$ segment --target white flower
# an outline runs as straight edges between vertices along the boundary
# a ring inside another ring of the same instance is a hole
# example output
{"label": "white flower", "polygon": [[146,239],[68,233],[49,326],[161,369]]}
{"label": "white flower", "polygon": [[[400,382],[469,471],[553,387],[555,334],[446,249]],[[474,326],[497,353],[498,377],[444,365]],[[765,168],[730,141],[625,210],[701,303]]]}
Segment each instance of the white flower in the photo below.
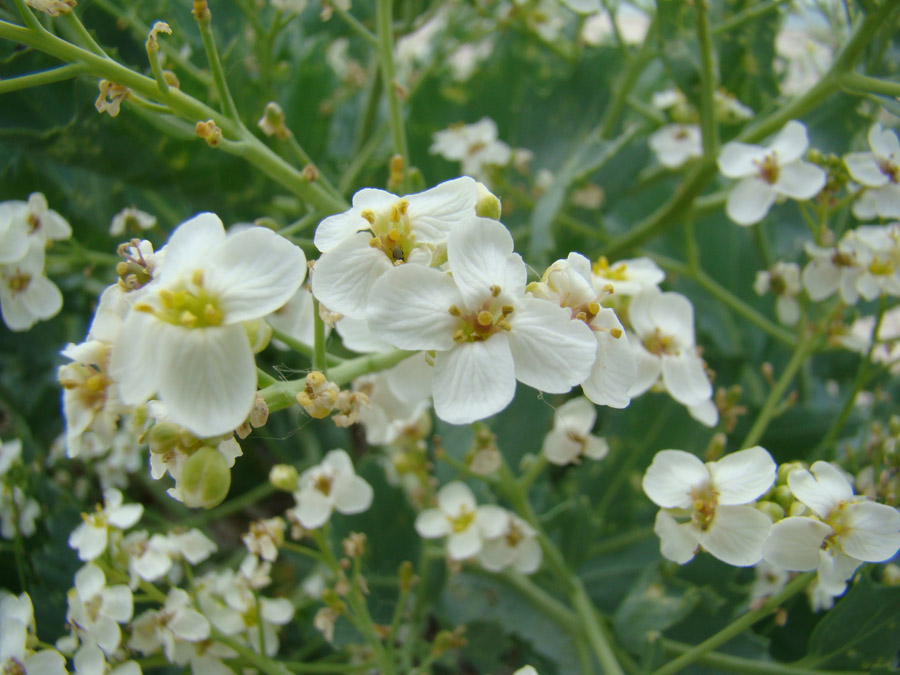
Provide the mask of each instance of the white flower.
{"label": "white flower", "polygon": [[23,257],[13,262],[0,265],[0,310],[4,322],[9,329],[15,331],[27,331],[39,320],[46,320],[56,315],[62,307],[62,295],[54,283],[44,276],[44,244],[39,238],[30,238],[28,245]]}
{"label": "white flower", "polygon": [[506,512],[507,520],[506,525],[499,536],[485,539],[478,557],[479,562],[487,569],[493,571],[498,571],[511,567],[521,574],[532,574],[539,569],[542,559],[542,551],[537,539],[537,531],[529,524],[514,514]]}
{"label": "white flower", "polygon": [[20,260],[25,254],[30,240],[23,215],[25,208],[25,203],[20,201],[8,201],[0,203],[0,266]]}
{"label": "white flower", "polygon": [[661,165],[670,168],[677,168],[685,164],[688,160],[702,156],[702,140],[699,126],[695,124],[670,124],[662,127],[649,136],[649,144]]}
{"label": "white flower", "polygon": [[451,274],[418,265],[405,265],[392,269],[374,284],[367,315],[370,326],[379,337],[403,349],[435,350],[433,392],[436,415],[451,424],[466,424],[489,416],[505,408],[513,398],[517,379],[525,384],[550,393],[564,393],[587,378],[594,363],[597,344],[592,332],[582,321],[572,321],[570,312],[548,301],[525,296],[526,265],[513,251],[513,240],[507,229],[497,221],[474,217],[456,227],[449,236],[447,253]]}
{"label": "white flower", "polygon": [[734,96],[721,89],[717,89],[714,93],[714,99],[716,106],[716,113],[718,118],[728,123],[732,123],[753,118],[754,114],[752,110],[741,102]]}
{"label": "white flower", "polygon": [[609,292],[608,286],[612,288],[612,300],[614,301],[621,296],[631,296],[646,290],[657,289],[659,285],[665,278],[665,274],[654,261],[648,258],[625,259],[611,263],[602,255],[592,266],[592,283],[597,293]]}
{"label": "white flower", "polygon": [[851,153],[844,156],[844,161],[851,176],[854,180],[868,188],[865,200],[858,200],[854,205],[854,214],[859,218],[868,218],[876,215],[885,218],[900,218],[900,142],[894,131],[883,129],[881,124],[875,124],[869,131],[867,138],[872,152],[858,153]]}
{"label": "white flower", "polygon": [[453,79],[457,82],[465,82],[475,73],[480,63],[487,59],[493,53],[494,45],[494,40],[489,37],[474,43],[464,43],[452,52],[447,59]]}
{"label": "white flower", "polygon": [[447,553],[452,560],[463,560],[477,555],[482,549],[484,540],[499,537],[509,525],[507,512],[502,508],[491,505],[478,506],[472,491],[462,482],[451,482],[439,490],[437,496],[438,508],[427,509],[419,514],[415,522],[415,530],[424,538],[434,538],[447,537]]}
{"label": "white flower", "polygon": [[278,548],[284,543],[285,521],[280,517],[275,517],[252,522],[248,531],[243,535],[242,540],[250,553],[270,562],[274,561],[278,555]]}
{"label": "white flower", "polygon": [[[884,312],[877,336],[878,343],[873,351],[872,358],[875,363],[893,364],[891,372],[896,375],[900,370],[900,364],[896,363],[900,356],[900,306],[896,306]],[[875,316],[863,316],[853,322],[848,333],[839,338],[842,345],[848,349],[864,354],[868,352],[874,338],[873,334],[876,321]]]}
{"label": "white flower", "polygon": [[[615,17],[615,24],[625,44],[642,44],[646,36],[650,22],[648,16],[643,12],[629,5],[619,5]],[[602,11],[587,16],[581,29],[580,38],[586,45],[597,46],[613,40],[613,23],[609,13]]]}
{"label": "white flower", "polygon": [[372,487],[363,479],[356,475],[349,455],[344,450],[338,449],[327,452],[321,464],[305,471],[300,475],[294,496],[297,503],[294,512],[303,526],[308,529],[315,529],[325,524],[329,519],[333,510],[346,515],[350,515],[366,511],[371,505],[373,497]]}
{"label": "white flower", "polygon": [[157,533],[149,537],[146,531],[131,532],[122,540],[121,549],[127,553],[130,577],[130,587],[137,588],[141,579],[152,582],[169,573],[172,568],[173,562],[170,552],[169,540],[163,535]]}
{"label": "white flower", "polygon": [[665,450],[658,452],[643,479],[643,488],[648,497],[661,508],[657,516],[654,530],[661,540],[661,552],[663,556],[680,564],[690,562],[699,546],[725,563],[737,566],[752,566],[762,560],[762,547],[771,527],[769,516],[748,505],[767,491],[775,481],[776,467],[769,453],[759,445],[726,456],[715,462],[704,463],[694,455],[680,450]]}
{"label": "white flower", "polygon": [[448,160],[461,162],[461,172],[465,175],[472,176],[479,180],[485,180],[488,167],[500,167],[508,165],[512,158],[512,151],[507,144],[499,140],[496,123],[491,118],[484,118],[473,124],[452,126],[447,129],[435,132],[432,136],[433,142],[429,149],[430,154],[436,154]]}
{"label": "white flower", "polygon": [[70,547],[77,550],[82,561],[90,561],[96,559],[106,550],[109,537],[110,530],[124,530],[134,525],[141,517],[143,513],[143,506],[139,504],[123,504],[124,498],[119,490],[110,488],[104,492],[104,507],[92,513],[82,515],[83,521],[71,534],[68,541]]}
{"label": "white flower", "polygon": [[131,590],[125,585],[107,586],[104,572],[93,563],[89,563],[77,572],[74,579],[75,587],[68,593],[68,606],[67,621],[76,628],[83,644],[95,644],[108,653],[112,653],[118,648],[121,638],[121,632],[118,624],[130,621],[133,614],[133,598]]}
{"label": "white flower", "polygon": [[513,675],[539,675],[535,668],[529,665],[527,665],[521,668],[520,668],[513,673]]}
{"label": "white flower", "polygon": [[49,649],[38,651],[31,650],[28,645],[35,640],[34,627],[33,607],[29,596],[24,593],[19,596],[0,594],[0,650],[0,673],[15,675],[60,675],[66,674],[65,659],[55,650]]}
{"label": "white flower", "polygon": [[207,619],[193,608],[191,599],[187,592],[179,588],[173,588],[169,592],[163,608],[159,611],[150,610],[137,617],[132,624],[133,630],[128,646],[145,654],[150,654],[158,650],[162,643],[167,659],[174,663],[176,646],[182,641],[197,642],[208,639],[210,635],[210,625]]}
{"label": "white flower", "polygon": [[853,277],[854,291],[866,300],[870,301],[882,294],[900,296],[900,224],[895,223],[888,226],[862,226],[847,232],[842,239],[845,249],[849,251],[860,272]]}
{"label": "white flower", "polygon": [[64,240],[71,237],[72,231],[68,222],[57,212],[49,209],[46,197],[41,193],[37,192],[30,195],[27,203],[23,203],[21,215],[25,223],[28,234],[42,243],[52,240]]}
{"label": "white flower", "polygon": [[900,548],[900,512],[892,507],[855,496],[851,485],[839,470],[827,462],[817,461],[809,469],[796,469],[788,475],[788,485],[795,498],[810,510],[814,516],[794,516],[783,519],[774,525],[763,549],[765,560],[789,571],[818,570],[818,581],[823,594],[840,595],[845,590],[846,582],[862,562],[884,562],[892,558]]}
{"label": "white flower", "polygon": [[429,416],[431,389],[431,368],[421,353],[401,362],[389,370],[355,379],[353,386],[354,391],[363,392],[368,398],[368,405],[361,406],[359,418],[365,429],[367,442],[372,445],[390,445],[402,436],[419,428],[423,417],[430,420]]}
{"label": "white flower", "polygon": [[666,389],[675,400],[690,408],[708,401],[712,395],[712,388],[695,344],[693,307],[686,297],[673,292],[646,291],[635,296],[629,308],[629,318],[637,339],[633,341],[637,362],[637,379],[629,394],[633,397],[645,392],[661,378]]}
{"label": "white flower", "polygon": [[553,428],[544,438],[542,451],[551,463],[562,465],[579,462],[581,455],[596,460],[603,459],[608,453],[609,447],[605,439],[590,434],[597,416],[596,408],[588,399],[579,397],[568,401],[557,409],[554,415]]}
{"label": "white flower", "polygon": [[622,325],[613,309],[601,306],[608,289],[597,292],[592,284],[591,266],[588,259],[577,253],[570,253],[567,259],[554,262],[545,272],[540,282],[529,284],[527,289],[535,297],[548,300],[569,310],[573,319],[583,321],[592,331],[597,343],[596,355],[590,375],[581,383],[585,394],[593,403],[624,409],[630,402],[629,391],[634,383],[636,372],[635,359]]}
{"label": "white flower", "polygon": [[395,266],[407,263],[430,265],[438,248],[443,246],[450,231],[461,222],[474,216],[478,193],[475,181],[466,176],[440,184],[429,190],[401,198],[385,191],[368,188],[355,193],[351,210],[324,219],[316,229],[315,244],[323,254],[316,263],[312,277],[312,294],[331,310],[355,318],[364,318],[372,286],[379,277]]}
{"label": "white flower", "polygon": [[156,217],[134,207],[127,207],[115,215],[112,220],[109,230],[110,235],[118,237],[131,231],[152,229],[157,223]]}
{"label": "white flower", "polygon": [[843,239],[833,248],[821,248],[808,241],[805,245],[805,250],[811,261],[804,267],[802,274],[803,285],[812,300],[819,301],[825,299],[839,289],[844,302],[855,305],[859,297],[856,288],[856,280],[862,272],[856,260],[857,251],[852,250]]}
{"label": "white flower", "polygon": [[257,376],[252,347],[242,322],[259,319],[285,304],[302,284],[307,266],[302,250],[266,228],[250,228],[227,237],[221,221],[212,213],[203,213],[180,225],[168,240],[165,259],[123,325],[111,355],[110,370],[126,403],[138,406],[156,393],[175,422],[204,438],[226,433],[239,426],[249,414],[255,397]]}
{"label": "white flower", "polygon": [[0,482],[0,537],[11,540],[17,536],[30,537],[36,532],[36,520],[41,514],[41,509],[38,503],[31,497],[27,496],[21,487]]}
{"label": "white flower", "polygon": [[807,200],[816,195],[826,184],[826,172],[819,167],[800,160],[809,145],[806,128],[802,123],[792,120],[776,135],[769,148],[737,142],[729,142],[723,147],[718,159],[719,170],[727,177],[741,179],[728,196],[726,211],[729,217],[739,225],[752,225],[762,220],[778,197],[787,197],[798,200]]}
{"label": "white flower", "polygon": [[756,293],[760,296],[770,291],[776,295],[776,313],[779,319],[783,324],[791,326],[796,324],[800,317],[800,307],[796,297],[801,290],[800,269],[797,264],[777,261],[770,270],[762,270],[757,272],[756,279],[753,286]]}
{"label": "white flower", "polygon": [[[804,31],[790,28],[783,28],[775,35],[775,49],[777,57],[775,64],[776,70],[782,77],[778,87],[785,96],[795,96],[804,92],[818,82],[832,64],[834,57],[834,48]],[[805,17],[801,20],[807,25],[814,23]]]}

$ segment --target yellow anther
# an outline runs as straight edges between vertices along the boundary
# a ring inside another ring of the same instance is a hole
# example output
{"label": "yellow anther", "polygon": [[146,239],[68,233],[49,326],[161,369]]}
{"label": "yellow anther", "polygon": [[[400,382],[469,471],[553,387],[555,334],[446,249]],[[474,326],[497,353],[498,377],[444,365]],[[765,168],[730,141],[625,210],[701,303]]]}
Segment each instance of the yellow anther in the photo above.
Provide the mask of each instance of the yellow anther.
{"label": "yellow anther", "polygon": [[195,269],[192,275],[192,283],[197,286],[203,286],[204,278],[204,274],[202,269]]}
{"label": "yellow anther", "polygon": [[501,312],[504,317],[509,315],[509,314],[513,313],[515,307],[507,305],[503,305],[501,309]]}
{"label": "yellow anther", "polygon": [[30,284],[31,279],[31,275],[24,273],[19,273],[8,279],[8,288],[14,293],[21,292],[27,289]]}
{"label": "yellow anther", "polygon": [[478,313],[476,317],[476,321],[480,326],[485,327],[491,326],[493,323],[493,317],[491,313],[485,310],[483,310]]}
{"label": "yellow anther", "polygon": [[499,328],[506,331],[510,331],[511,330],[511,326],[505,319],[501,319],[495,324],[497,328]]}
{"label": "yellow anther", "polygon": [[454,304],[448,308],[448,310],[449,314],[453,316],[460,317],[461,315],[461,310]]}
{"label": "yellow anther", "polygon": [[600,311],[601,307],[599,303],[595,301],[591,301],[593,302],[588,303],[587,310],[590,314],[596,316]]}
{"label": "yellow anther", "polygon": [[314,488],[327,497],[330,493],[333,482],[333,477],[326,474],[322,474],[315,479]]}
{"label": "yellow anther", "polygon": [[878,276],[885,276],[893,274],[894,268],[893,261],[889,259],[882,261],[877,258],[871,262],[868,269],[871,274]]}
{"label": "yellow anther", "polygon": [[453,336],[454,342],[461,343],[466,342],[467,338],[463,330],[460,329],[455,332]]}
{"label": "yellow anther", "polygon": [[374,225],[376,219],[376,215],[373,210],[369,209],[364,209],[360,214],[360,216],[371,224]]}
{"label": "yellow anther", "polygon": [[588,320],[587,313],[583,311],[578,311],[580,312],[577,312],[574,318],[578,320],[586,322]]}
{"label": "yellow anther", "polygon": [[105,389],[107,380],[102,374],[96,374],[89,377],[85,380],[85,388],[93,392],[99,392]]}
{"label": "yellow anther", "polygon": [[609,332],[612,337],[616,339],[620,338],[623,334],[622,330],[618,328],[612,328]]}
{"label": "yellow anther", "polygon": [[458,516],[451,519],[451,525],[455,533],[464,532],[472,524],[475,518],[475,511],[470,511],[462,507]]}
{"label": "yellow anther", "polygon": [[204,309],[204,319],[207,324],[212,325],[219,325],[221,322],[223,317],[222,312],[210,303],[208,303]]}
{"label": "yellow anther", "polygon": [[501,290],[500,286],[496,285],[492,285],[490,288],[491,293],[494,298],[498,297],[501,291]]}
{"label": "yellow anther", "polygon": [[145,313],[154,314],[155,312],[154,308],[150,305],[146,303],[138,303],[132,308],[136,311]]}
{"label": "yellow anther", "polygon": [[777,158],[777,151],[772,151],[766,155],[761,162],[754,160],[754,164],[758,167],[758,177],[770,184],[776,183],[779,177],[780,169]]}
{"label": "yellow anther", "polygon": [[402,239],[402,235],[396,228],[392,228],[387,235],[387,239],[392,243],[398,242]]}
{"label": "yellow anther", "polygon": [[179,316],[179,323],[188,328],[192,328],[195,327],[198,321],[198,318],[188,310],[184,310]]}
{"label": "yellow anther", "polygon": [[396,208],[400,215],[406,215],[409,205],[408,200],[404,199],[399,200],[396,204]]}
{"label": "yellow anther", "polygon": [[[614,292],[614,286],[611,284],[607,283],[602,287],[601,291],[606,294],[613,294]],[[625,267],[623,264],[622,269],[624,272]],[[624,279],[624,275],[622,275],[623,277]]]}

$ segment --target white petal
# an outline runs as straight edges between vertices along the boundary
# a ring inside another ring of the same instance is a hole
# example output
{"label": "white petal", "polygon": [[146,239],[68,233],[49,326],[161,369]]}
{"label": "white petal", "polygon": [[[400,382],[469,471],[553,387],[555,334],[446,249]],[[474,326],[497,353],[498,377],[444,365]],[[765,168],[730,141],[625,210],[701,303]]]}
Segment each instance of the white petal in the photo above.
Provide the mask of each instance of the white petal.
{"label": "white petal", "polygon": [[554,428],[566,433],[582,436],[589,434],[592,429],[597,416],[597,412],[595,406],[585,398],[579,397],[568,401],[557,409],[554,416]]}
{"label": "white petal", "polygon": [[492,505],[485,505],[477,507],[477,513],[476,522],[479,531],[484,538],[490,539],[498,537],[506,531],[508,527],[510,519],[509,513],[504,509],[498,506]]}
{"label": "white petal", "polygon": [[524,262],[513,250],[513,240],[508,230],[499,222],[484,218],[473,217],[457,225],[449,234],[447,252],[451,272],[468,308],[475,309],[486,299],[490,298],[492,286],[499,286],[504,295],[515,299],[523,295],[527,273]]}
{"label": "white petal", "polygon": [[207,639],[210,634],[210,627],[206,618],[195,610],[182,608],[181,610],[176,612],[167,625],[168,628],[179,638],[186,641],[195,642]]}
{"label": "white petal", "polygon": [[768,212],[774,202],[777,195],[774,189],[766,182],[755,177],[747,177],[737,184],[728,196],[726,204],[726,211],[729,218],[739,225],[752,225],[762,220]]}
{"label": "white petal", "polygon": [[583,453],[585,457],[596,460],[600,460],[606,457],[609,451],[609,446],[606,439],[591,435],[586,438]]}
{"label": "white petal", "polygon": [[881,124],[875,124],[870,129],[867,136],[871,148],[878,157],[891,160],[895,163],[900,159],[900,141],[897,136],[895,131],[888,129],[884,129]]}
{"label": "white petal", "polygon": [[[619,408],[627,407],[632,397],[628,394],[636,381],[637,373],[637,366],[634,352],[625,333],[616,338],[607,332],[596,331],[597,353],[590,375],[582,384],[585,395],[596,404]],[[597,323],[596,318],[591,324],[596,328]],[[621,330],[621,324],[617,327]]]}
{"label": "white petal", "polygon": [[829,548],[819,550],[818,582],[823,590],[834,596],[842,595],[846,589],[846,583],[852,576],[861,563],[860,561],[842,554]]}
{"label": "white petal", "polygon": [[56,285],[45,276],[37,276],[32,278],[26,290],[19,296],[34,317],[41,320],[46,320],[56,315],[62,307],[63,301],[62,294]]}
{"label": "white petal", "polygon": [[441,509],[429,509],[420,513],[417,517],[415,523],[415,528],[418,534],[424,538],[438,538],[448,535],[452,530],[451,525],[447,518],[447,515]]}
{"label": "white petal", "polygon": [[256,390],[256,368],[248,337],[242,325],[234,325],[197,329],[183,329],[173,326],[164,333],[170,340],[160,348],[160,398],[169,409],[172,420],[202,437],[210,437],[230,432],[241,424],[250,413]]}
{"label": "white petal", "polygon": [[676,338],[679,346],[684,347],[693,346],[695,342],[694,329],[694,312],[692,303],[683,295],[672,292],[665,292],[652,295],[651,316],[654,327],[659,329],[662,334]]}
{"label": "white petal", "polygon": [[461,482],[455,481],[446,485],[439,490],[437,497],[439,507],[441,512],[450,517],[457,517],[463,511],[470,512],[475,510],[476,506],[476,501],[472,492],[468,486]]}
{"label": "white petal", "polygon": [[514,563],[515,569],[522,574],[531,574],[537,571],[540,567],[542,559],[542,550],[536,539],[532,538],[520,543],[518,547],[518,553]]}
{"label": "white petal", "polygon": [[699,545],[700,531],[689,523],[679,524],[666,510],[660,510],[657,515],[654,527],[654,532],[660,539],[660,551],[664,557],[679,564],[685,564],[693,558]]}
{"label": "white petal", "polygon": [[133,311],[126,318],[110,356],[110,373],[118,384],[119,395],[126,404],[138,405],[143,403],[158,391],[161,371],[164,362],[157,356],[162,340],[161,336],[168,326],[148,313]]}
{"label": "white petal", "polygon": [[634,382],[628,392],[631,398],[637,397],[651,388],[658,380],[661,374],[662,360],[659,356],[652,354],[645,349],[641,345],[637,344],[633,349],[633,355],[635,359],[636,369]]}
{"label": "white petal", "polygon": [[164,285],[170,280],[179,278],[184,270],[195,267],[198,259],[198,252],[211,250],[225,240],[226,236],[223,224],[219,217],[212,213],[205,212],[197,215],[181,224],[174,230],[165,247],[165,261],[160,270],[158,278]]}
{"label": "white petal", "polygon": [[772,522],[767,515],[750,506],[737,506],[719,505],[709,528],[701,535],[700,542],[704,549],[717,558],[731,565],[744,567],[754,565],[762,559],[762,548],[772,526]]}
{"label": "white petal", "polygon": [[642,481],[643,490],[654,503],[663,508],[690,508],[693,504],[691,488],[705,486],[710,481],[710,474],[706,465],[696,456],[681,450],[662,450],[656,454]]}
{"label": "white petal", "polygon": [[377,337],[370,327],[365,319],[355,319],[349,316],[345,316],[335,324],[335,328],[340,336],[343,344],[346,348],[359,353],[373,353],[390,351],[392,345]]}
{"label": "white petal", "polygon": [[143,513],[143,506],[140,504],[126,504],[109,509],[107,519],[110,524],[119,529],[126,529],[131,527],[139,521]]}
{"label": "white petal", "polygon": [[875,196],[878,215],[884,218],[900,218],[900,184],[890,183],[877,190]]}
{"label": "white petal", "polygon": [[283,625],[289,622],[294,614],[294,607],[288,599],[284,598],[260,598],[260,614],[265,621],[276,625]]}
{"label": "white petal", "polygon": [[377,336],[396,346],[404,349],[449,350],[454,346],[453,335],[459,324],[458,318],[450,314],[449,309],[453,304],[462,310],[463,300],[452,277],[435,269],[408,264],[392,269],[376,282],[373,288],[366,316],[370,327]]}
{"label": "white petal", "polygon": [[133,613],[133,598],[132,593],[128,586],[122,585],[117,585],[106,588],[101,593],[102,601],[102,613],[107,617],[119,623],[124,623],[131,620]]}
{"label": "white petal", "polygon": [[804,287],[813,301],[820,301],[832,295],[837,289],[841,280],[841,271],[829,261],[812,260],[803,270],[802,277]]}
{"label": "white petal", "polygon": [[373,499],[373,489],[364,479],[358,476],[353,476],[352,480],[348,483],[339,491],[334,494],[334,507],[338,512],[348,515],[364,512],[370,507]]}
{"label": "white petal", "polygon": [[670,355],[663,355],[661,361],[662,375],[666,388],[675,400],[685,405],[690,406],[698,404],[712,396],[712,387],[704,368],[702,359],[693,351],[683,350],[678,356]]}
{"label": "white petal", "polygon": [[582,449],[581,443],[572,439],[566,431],[562,428],[555,428],[545,436],[542,450],[548,461],[557,465],[566,465],[576,460],[581,453]]}
{"label": "white petal", "polygon": [[768,151],[762,146],[746,144],[738,142],[729,142],[723,146],[717,161],[719,168],[723,175],[730,178],[741,178],[756,174],[758,170],[758,163],[763,161]]}
{"label": "white petal", "polygon": [[312,291],[314,296],[331,310],[359,319],[365,318],[368,297],[374,283],[386,272],[392,268],[392,264],[380,249],[370,246],[371,236],[367,233],[358,233],[347,238],[336,247],[323,254],[316,263],[312,275]]}
{"label": "white petal", "polygon": [[459,178],[446,181],[426,191],[406,197],[409,203],[408,215],[416,236],[416,241],[420,243],[439,243],[446,240],[451,229],[464,220],[475,215],[475,207],[478,197],[476,182],[467,175]]}
{"label": "white petal", "polygon": [[634,330],[640,337],[644,338],[653,334],[657,327],[653,315],[653,310],[656,298],[660,295],[660,291],[656,288],[648,289],[636,294],[629,305],[628,316],[630,323]]}
{"label": "white petal", "polygon": [[790,517],[779,521],[773,525],[768,538],[763,546],[763,555],[766,561],[776,566],[789,571],[808,571],[817,568],[819,563],[819,551],[825,538],[833,533],[832,528],[823,522],[807,517]]}
{"label": "white petal", "polygon": [[207,274],[203,285],[219,298],[228,324],[259,318],[277,310],[291,299],[305,279],[307,267],[305,254],[300,248],[271,230],[261,227],[253,227],[230,236],[210,254],[203,267]]}
{"label": "white petal", "polygon": [[509,318],[512,328],[509,333],[509,344],[515,365],[515,378],[525,384],[549,393],[563,393],[587,379],[593,367],[597,349],[597,342],[592,332],[584,322],[571,319],[569,311],[548,301],[526,297]]}
{"label": "white petal", "polygon": [[325,524],[329,519],[331,515],[333,507],[332,500],[324,495],[318,490],[313,488],[303,491],[297,495],[297,506],[295,511],[297,516],[304,528],[311,529],[315,529]]}
{"label": "white petal", "polygon": [[809,470],[799,469],[792,471],[788,477],[788,484],[793,495],[816,513],[819,517],[824,518],[843,501],[852,501],[853,492],[851,487],[842,473],[831,464],[821,461],[816,461]]}
{"label": "white petal", "polygon": [[850,153],[844,156],[843,160],[852,178],[857,182],[868,187],[880,187],[888,182],[888,177],[880,169],[874,154],[869,152],[863,153]]}
{"label": "white petal", "polygon": [[771,150],[776,151],[778,163],[783,166],[800,158],[806,150],[809,144],[807,130],[804,124],[795,120],[791,120],[785,126],[776,136],[770,145]]}
{"label": "white petal", "polygon": [[478,558],[482,566],[491,571],[500,571],[510,565],[513,561],[515,557],[515,550],[507,545],[504,539],[499,539],[489,540],[484,542]]}
{"label": "white petal", "polygon": [[842,510],[842,524],[845,529],[839,537],[841,547],[848,556],[867,562],[885,562],[891,559],[900,548],[900,512],[895,508],[887,505],[870,502],[861,502],[845,506]]}
{"label": "white petal", "polygon": [[459,344],[449,351],[438,353],[435,358],[433,381],[433,396],[435,411],[439,418],[451,424],[467,424],[490,416],[504,409],[513,399],[516,383],[516,372],[509,344],[505,334],[496,334],[485,341]]}
{"label": "white petal", "polygon": [[776,465],[769,452],[759,445],[727,455],[719,460],[708,465],[714,488],[719,494],[718,503],[722,505],[746,504],[758,498],[773,485],[776,475]]}
{"label": "white petal", "polygon": [[687,407],[689,413],[693,419],[710,428],[714,427],[718,424],[719,416],[718,409],[715,404],[710,398],[697,404]]}
{"label": "white petal", "polygon": [[106,579],[104,574],[98,566],[91,562],[80,569],[74,576],[74,585],[79,597],[82,601],[86,602],[98,595],[104,588],[106,584]]}
{"label": "white petal", "polygon": [[447,544],[448,555],[453,560],[463,560],[478,554],[482,546],[482,540],[477,528],[470,527],[461,532],[454,532],[448,537]]}
{"label": "white petal", "polygon": [[778,179],[772,187],[776,192],[797,200],[803,200],[812,199],[826,184],[826,172],[818,166],[806,162],[798,161],[780,167]]}

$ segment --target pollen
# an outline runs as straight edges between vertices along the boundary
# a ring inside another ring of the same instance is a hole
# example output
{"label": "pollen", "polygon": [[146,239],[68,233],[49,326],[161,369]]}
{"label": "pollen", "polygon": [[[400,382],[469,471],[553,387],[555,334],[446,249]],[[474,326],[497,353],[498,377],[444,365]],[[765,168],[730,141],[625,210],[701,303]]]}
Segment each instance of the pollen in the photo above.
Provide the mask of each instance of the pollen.
{"label": "pollen", "polygon": [[762,161],[753,161],[758,169],[758,177],[768,183],[773,184],[777,182],[780,172],[777,156],[777,152],[773,151],[765,156]]}
{"label": "pollen", "polygon": [[372,225],[374,225],[376,220],[376,215],[373,210],[369,209],[364,209],[360,214],[360,216]]}
{"label": "pollen", "polygon": [[475,516],[475,511],[469,510],[464,507],[462,507],[458,516],[454,518],[450,519],[451,525],[454,533],[464,532],[474,522]]}
{"label": "pollen", "polygon": [[30,274],[19,272],[8,278],[7,283],[8,287],[13,294],[25,291],[29,286],[32,278]]}
{"label": "pollen", "polygon": [[500,295],[501,291],[501,287],[498,285],[492,285],[490,288],[491,295],[496,298]]}

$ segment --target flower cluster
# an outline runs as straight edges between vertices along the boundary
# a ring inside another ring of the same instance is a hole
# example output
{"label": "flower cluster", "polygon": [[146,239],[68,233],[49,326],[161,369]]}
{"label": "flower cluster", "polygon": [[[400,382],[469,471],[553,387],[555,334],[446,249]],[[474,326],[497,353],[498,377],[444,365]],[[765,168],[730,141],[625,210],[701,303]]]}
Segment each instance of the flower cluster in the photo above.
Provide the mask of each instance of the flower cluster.
{"label": "flower cluster", "polygon": [[32,193],[27,202],[11,201],[0,203],[0,309],[4,323],[12,331],[28,331],[38,320],[46,320],[56,315],[62,307],[62,296],[58,288],[44,275],[45,249],[51,241],[68,239],[72,235],[71,227],[57,212],[50,210],[43,193]]}

